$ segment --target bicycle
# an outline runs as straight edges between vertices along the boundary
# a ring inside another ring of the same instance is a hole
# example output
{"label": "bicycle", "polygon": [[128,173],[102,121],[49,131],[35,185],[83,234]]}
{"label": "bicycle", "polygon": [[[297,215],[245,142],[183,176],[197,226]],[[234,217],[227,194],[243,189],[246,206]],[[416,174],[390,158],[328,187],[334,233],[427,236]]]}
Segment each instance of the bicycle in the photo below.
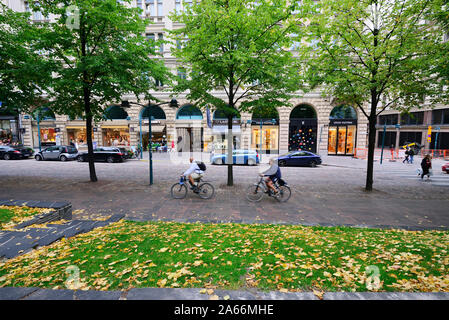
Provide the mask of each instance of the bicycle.
{"label": "bicycle", "polygon": [[[198,178],[200,179],[196,180],[197,192],[194,193],[196,193],[203,199],[211,199],[214,194],[214,188],[210,183],[204,182],[203,183],[202,178]],[[183,176],[181,176],[180,181],[172,186],[171,189],[171,194],[172,198],[177,199],[182,199],[186,197],[187,193],[187,187],[186,178]]]}
{"label": "bicycle", "polygon": [[271,190],[267,185],[265,180],[263,176],[261,176],[259,182],[249,186],[247,189],[246,194],[247,199],[252,202],[257,202],[263,199],[264,194],[268,194],[268,196],[273,197],[280,202],[287,202],[291,195],[291,189],[283,179],[278,179],[272,183],[277,190],[277,194],[273,194]]}

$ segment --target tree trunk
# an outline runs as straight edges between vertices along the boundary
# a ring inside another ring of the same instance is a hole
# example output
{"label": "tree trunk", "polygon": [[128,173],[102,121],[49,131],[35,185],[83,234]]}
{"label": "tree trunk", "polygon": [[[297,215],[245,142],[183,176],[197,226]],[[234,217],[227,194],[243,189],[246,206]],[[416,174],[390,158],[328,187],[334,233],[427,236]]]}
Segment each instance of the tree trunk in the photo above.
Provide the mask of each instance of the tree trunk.
{"label": "tree trunk", "polygon": [[90,107],[90,102],[89,97],[86,97],[86,93],[85,92],[84,103],[85,101],[86,121],[86,134],[88,149],[88,158],[89,168],[90,178],[91,182],[96,182],[97,178],[95,168],[93,149],[92,136],[92,117]]}
{"label": "tree trunk", "polygon": [[373,185],[373,169],[374,155],[375,147],[376,125],[376,115],[377,103],[376,98],[372,97],[371,100],[371,111],[370,115],[368,119],[369,123],[368,122],[369,129],[368,146],[367,169],[366,183],[365,190],[368,191],[372,191]]}
{"label": "tree trunk", "polygon": [[227,186],[233,186],[233,144],[232,125],[232,121],[233,115],[231,114],[229,115],[228,116],[228,128],[227,155],[227,161],[228,173]]}

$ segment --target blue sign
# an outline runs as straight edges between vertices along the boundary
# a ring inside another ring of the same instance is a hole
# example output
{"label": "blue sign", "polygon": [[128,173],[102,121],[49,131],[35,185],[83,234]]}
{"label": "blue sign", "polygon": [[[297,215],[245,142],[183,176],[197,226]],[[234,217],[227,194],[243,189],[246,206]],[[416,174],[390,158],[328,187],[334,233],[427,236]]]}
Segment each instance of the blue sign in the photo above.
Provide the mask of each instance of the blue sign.
{"label": "blue sign", "polygon": [[212,128],[212,124],[211,119],[210,110],[211,109],[207,108],[207,124],[209,128]]}
{"label": "blue sign", "polygon": [[395,127],[395,128],[400,129],[401,128],[400,124],[396,124]]}

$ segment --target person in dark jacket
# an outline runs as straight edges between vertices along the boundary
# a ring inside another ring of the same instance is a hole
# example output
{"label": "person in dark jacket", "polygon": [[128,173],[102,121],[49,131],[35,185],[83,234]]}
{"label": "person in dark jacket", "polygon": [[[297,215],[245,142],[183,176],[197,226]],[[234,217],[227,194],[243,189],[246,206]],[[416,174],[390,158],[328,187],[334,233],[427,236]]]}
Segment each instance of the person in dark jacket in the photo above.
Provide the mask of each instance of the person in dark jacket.
{"label": "person in dark jacket", "polygon": [[407,145],[405,153],[405,157],[403,161],[404,164],[405,162],[408,163],[409,161],[409,155],[410,149]]}
{"label": "person in dark jacket", "polygon": [[422,172],[421,177],[422,180],[425,175],[428,175],[428,179],[430,179],[430,170],[432,166],[431,164],[431,160],[430,155],[427,154],[423,159],[421,163]]}

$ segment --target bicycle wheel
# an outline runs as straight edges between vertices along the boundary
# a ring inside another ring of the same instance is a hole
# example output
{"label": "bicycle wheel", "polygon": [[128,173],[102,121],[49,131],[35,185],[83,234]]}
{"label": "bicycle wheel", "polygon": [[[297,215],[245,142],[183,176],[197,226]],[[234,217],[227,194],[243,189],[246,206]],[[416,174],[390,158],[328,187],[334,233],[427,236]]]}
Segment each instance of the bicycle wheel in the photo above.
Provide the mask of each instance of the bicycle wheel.
{"label": "bicycle wheel", "polygon": [[199,186],[199,196],[203,199],[207,199],[211,198],[214,194],[214,188],[211,184],[207,183],[204,183]]}
{"label": "bicycle wheel", "polygon": [[187,188],[184,184],[176,183],[171,188],[171,196],[176,199],[182,199],[186,197],[187,192]]}
{"label": "bicycle wheel", "polygon": [[291,189],[287,186],[280,186],[279,189],[279,195],[275,198],[280,202],[284,202],[288,201],[291,195]]}
{"label": "bicycle wheel", "polygon": [[250,186],[247,188],[246,196],[249,201],[253,202],[257,202],[261,200],[263,198],[264,192],[263,188],[258,185],[259,184],[255,184]]}

